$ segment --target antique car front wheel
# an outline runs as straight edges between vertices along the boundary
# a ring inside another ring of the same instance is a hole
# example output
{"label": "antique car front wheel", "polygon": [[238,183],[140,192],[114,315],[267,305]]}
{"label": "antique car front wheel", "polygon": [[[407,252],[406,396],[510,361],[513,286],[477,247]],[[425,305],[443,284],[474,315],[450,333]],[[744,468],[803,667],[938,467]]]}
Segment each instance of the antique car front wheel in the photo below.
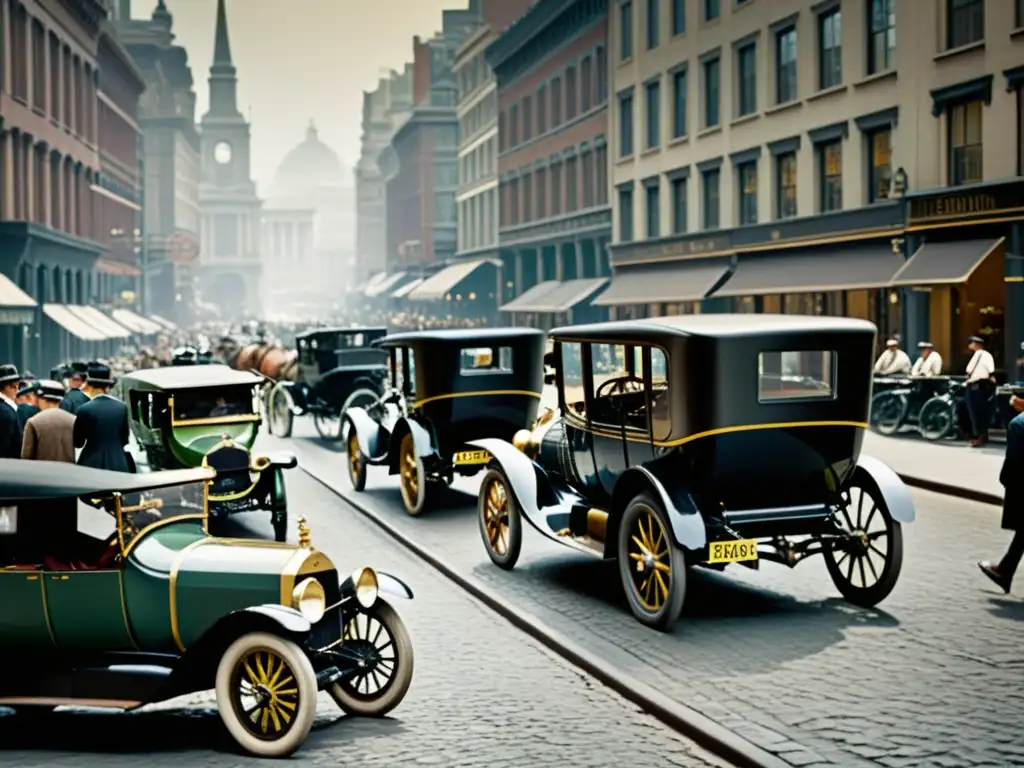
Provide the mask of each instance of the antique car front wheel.
{"label": "antique car front wheel", "polygon": [[406,433],[402,439],[399,452],[399,466],[400,488],[405,508],[408,514],[415,516],[423,512],[426,506],[428,485],[426,479],[425,469],[421,458],[417,454],[412,433]]}
{"label": "antique car front wheel", "polygon": [[329,692],[339,707],[348,714],[369,717],[382,717],[395,708],[405,696],[411,684],[414,662],[412,642],[403,621],[391,605],[379,599],[369,612],[355,614],[346,625],[342,645],[347,655],[358,654],[364,664],[356,673],[330,686]]}
{"label": "antique car front wheel", "polygon": [[253,632],[242,636],[230,645],[224,653],[217,668],[215,689],[219,713],[229,733],[244,750],[258,757],[285,757],[295,752],[306,739],[316,717],[317,683],[315,673],[307,656],[294,642],[266,632]]}
{"label": "antique car front wheel", "polygon": [[494,564],[503,569],[510,570],[515,566],[521,553],[522,539],[522,525],[521,514],[507,478],[501,469],[489,469],[481,483],[478,501],[478,519],[480,533],[490,558]]}
{"label": "antique car front wheel", "polygon": [[687,576],[685,555],[673,541],[667,516],[660,504],[650,493],[645,492],[635,496],[623,514],[618,531],[618,566],[625,593],[633,614],[641,623],[659,630],[666,630],[680,617],[685,599]]}
{"label": "antique car front wheel", "polygon": [[360,449],[356,430],[350,426],[346,440],[347,454],[347,462],[350,481],[355,491],[361,492],[365,489],[367,474],[366,458]]}
{"label": "antique car front wheel", "polygon": [[838,510],[835,520],[842,532],[842,537],[834,540],[831,547],[824,552],[826,566],[835,585],[846,600],[861,607],[872,607],[887,597],[896,584],[902,565],[902,527],[892,517],[884,501],[874,495],[873,489],[852,485],[843,494],[843,506]]}
{"label": "antique car front wheel", "polygon": [[272,435],[284,438],[291,437],[294,418],[289,405],[287,397],[280,387],[274,387],[270,392],[268,398],[268,428]]}

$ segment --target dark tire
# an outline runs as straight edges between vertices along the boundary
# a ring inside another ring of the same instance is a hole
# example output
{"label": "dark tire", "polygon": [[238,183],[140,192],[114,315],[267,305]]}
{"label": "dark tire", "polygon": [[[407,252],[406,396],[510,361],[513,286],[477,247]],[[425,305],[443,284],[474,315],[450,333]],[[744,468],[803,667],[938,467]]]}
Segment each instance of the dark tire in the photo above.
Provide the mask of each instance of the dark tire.
{"label": "dark tire", "polygon": [[907,397],[902,394],[886,392],[878,395],[872,400],[870,419],[871,425],[878,433],[888,436],[895,434],[905,422],[909,405]]}
{"label": "dark tire", "polygon": [[52,705],[17,705],[9,707],[20,720],[41,720],[49,717],[53,715],[57,707]]}
{"label": "dark tire", "polygon": [[638,495],[630,502],[621,518],[618,535],[618,568],[629,606],[635,617],[646,626],[662,631],[666,630],[679,618],[684,604],[687,582],[687,569],[685,555],[674,543],[668,518],[661,505],[651,494],[645,492]]}
{"label": "dark tire", "polygon": [[294,416],[289,406],[287,397],[278,385],[269,391],[267,402],[267,419],[268,431],[273,435],[284,438],[291,437],[293,428]]}
{"label": "dark tire", "polygon": [[287,541],[287,514],[284,514],[281,518],[272,522],[276,542],[283,543]]}
{"label": "dark tire", "polygon": [[404,698],[411,684],[414,666],[414,656],[412,642],[404,623],[391,605],[379,599],[369,612],[355,614],[345,627],[343,645],[356,652],[365,647],[374,646],[371,658],[376,658],[378,663],[365,667],[362,673],[331,685],[328,691],[338,706],[347,714],[368,717],[382,717],[395,708]]}
{"label": "dark tire", "polygon": [[930,399],[922,406],[918,416],[918,429],[921,436],[930,441],[936,441],[944,439],[952,433],[956,426],[956,420],[954,409],[945,398],[936,396]]}
{"label": "dark tire", "polygon": [[349,479],[355,491],[360,492],[365,490],[367,475],[367,459],[360,449],[356,430],[350,426],[346,439],[346,455]]}
{"label": "dark tire", "polygon": [[478,499],[478,523],[480,534],[492,562],[502,569],[511,570],[516,564],[521,554],[522,540],[522,523],[521,514],[513,492],[506,476],[500,469],[495,468],[487,471],[481,483]]}
{"label": "dark tire", "polygon": [[426,509],[429,485],[422,459],[416,454],[414,438],[411,433],[406,433],[401,440],[399,454],[399,476],[401,493],[405,509],[409,515],[416,516],[420,514]]}
{"label": "dark tire", "polygon": [[836,513],[836,522],[848,537],[846,541],[834,540],[833,546],[824,552],[826,566],[835,585],[844,598],[855,605],[868,608],[875,606],[889,595],[895,586],[901,571],[903,556],[902,527],[892,517],[886,505],[873,488],[858,485],[856,477],[854,483],[843,494],[844,506]]}
{"label": "dark tire", "polygon": [[360,388],[355,390],[347,397],[342,406],[340,412],[340,416],[342,420],[349,409],[354,407],[367,408],[378,401],[380,395],[375,391],[368,388]]}

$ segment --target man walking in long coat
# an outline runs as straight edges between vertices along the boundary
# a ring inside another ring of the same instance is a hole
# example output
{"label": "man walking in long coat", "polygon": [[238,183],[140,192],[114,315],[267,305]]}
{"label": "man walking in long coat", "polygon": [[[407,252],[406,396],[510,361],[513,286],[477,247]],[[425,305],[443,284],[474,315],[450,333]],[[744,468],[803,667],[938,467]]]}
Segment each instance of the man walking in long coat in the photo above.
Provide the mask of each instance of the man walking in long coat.
{"label": "man walking in long coat", "polygon": [[129,439],[129,427],[128,408],[124,403],[107,394],[113,383],[109,367],[98,363],[91,363],[86,378],[87,386],[92,393],[92,399],[79,408],[74,427],[74,446],[83,449],[78,459],[78,464],[95,468],[124,472],[134,471],[130,457],[126,450]]}
{"label": "man walking in long coat", "polygon": [[982,571],[1005,592],[1009,594],[1015,573],[1024,555],[1024,399],[1013,396],[1010,403],[1018,413],[1008,424],[1006,439],[1007,443],[1004,461],[999,480],[1004,487],[1002,529],[1015,531],[1014,536],[1002,560],[996,565],[984,561],[978,564]]}
{"label": "man walking in long coat", "polygon": [[19,458],[21,452],[22,432],[18,419],[16,399],[21,377],[16,366],[9,364],[2,364],[0,368],[0,458]]}
{"label": "man walking in long coat", "polygon": [[25,428],[20,458],[27,459],[75,463],[74,428],[76,417],[61,408],[60,404],[65,395],[65,387],[61,382],[48,380],[39,382],[40,391],[39,402],[41,412],[28,420]]}

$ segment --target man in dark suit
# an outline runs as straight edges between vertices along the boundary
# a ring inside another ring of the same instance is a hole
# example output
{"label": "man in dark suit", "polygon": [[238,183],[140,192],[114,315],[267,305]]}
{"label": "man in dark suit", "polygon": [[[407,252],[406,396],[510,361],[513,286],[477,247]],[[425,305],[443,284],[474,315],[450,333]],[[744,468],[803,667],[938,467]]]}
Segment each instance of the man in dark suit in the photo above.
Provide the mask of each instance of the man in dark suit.
{"label": "man in dark suit", "polygon": [[16,399],[21,377],[16,366],[9,364],[2,364],[0,368],[0,458],[20,458],[22,437],[22,430],[18,419]]}
{"label": "man in dark suit", "polygon": [[1015,573],[1024,555],[1024,399],[1013,396],[1010,403],[1018,413],[1007,426],[1005,459],[1000,474],[1000,481],[1004,488],[1002,529],[1014,531],[1014,536],[1002,560],[996,565],[984,561],[979,563],[981,570],[1005,592],[1009,594]]}
{"label": "man in dark suit", "polygon": [[83,448],[76,463],[94,468],[125,472],[134,472],[133,463],[126,449],[129,439],[129,422],[127,405],[108,394],[110,388],[113,384],[109,367],[98,363],[90,363],[85,384],[93,397],[78,409],[74,430],[74,444],[76,448]]}
{"label": "man in dark suit", "polygon": [[68,379],[66,383],[68,391],[60,405],[62,409],[75,415],[85,403],[89,402],[90,396],[82,389],[85,385],[89,366],[80,362],[70,363],[68,370]]}
{"label": "man in dark suit", "polygon": [[33,377],[26,373],[20,383],[16,398],[18,422],[23,432],[27,421],[41,410],[38,402],[40,394],[40,382]]}

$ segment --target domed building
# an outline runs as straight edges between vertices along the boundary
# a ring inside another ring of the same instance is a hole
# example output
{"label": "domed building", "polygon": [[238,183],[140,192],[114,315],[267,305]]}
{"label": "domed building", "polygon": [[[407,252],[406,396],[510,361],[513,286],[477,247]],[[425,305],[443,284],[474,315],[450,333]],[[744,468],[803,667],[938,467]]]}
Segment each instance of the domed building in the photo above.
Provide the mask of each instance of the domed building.
{"label": "domed building", "polygon": [[267,194],[263,212],[263,239],[264,309],[268,317],[310,319],[330,312],[343,295],[354,263],[355,251],[355,201],[352,169],[343,165],[334,151],[320,140],[315,125],[311,121],[304,140],[287,153],[278,168]]}

